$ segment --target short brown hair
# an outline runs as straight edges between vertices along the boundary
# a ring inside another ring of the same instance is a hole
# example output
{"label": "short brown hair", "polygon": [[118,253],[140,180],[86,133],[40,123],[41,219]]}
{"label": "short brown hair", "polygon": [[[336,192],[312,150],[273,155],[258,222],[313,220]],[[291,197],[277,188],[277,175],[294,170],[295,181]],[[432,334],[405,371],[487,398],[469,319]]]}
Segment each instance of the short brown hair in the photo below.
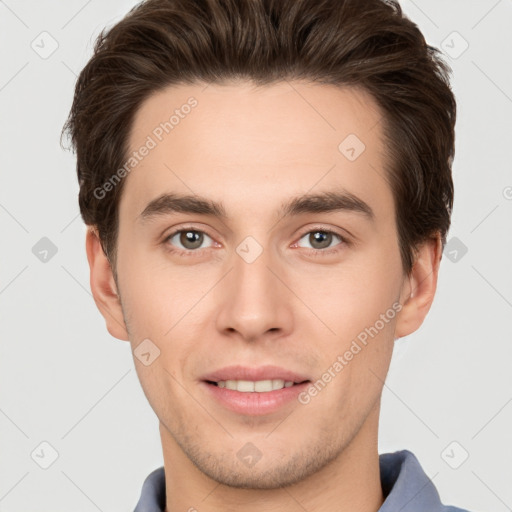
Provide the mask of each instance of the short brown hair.
{"label": "short brown hair", "polygon": [[77,158],[76,168],[80,185],[79,206],[84,222],[97,228],[103,249],[115,271],[119,203],[124,180],[103,199],[94,194],[127,159],[129,136],[135,113],[145,99],[167,86],[197,82],[220,83],[230,79],[246,79],[261,85],[296,79],[320,83],[360,87],[371,94],[383,112],[383,128],[390,165],[386,172],[394,197],[397,229],[403,269],[407,274],[412,270],[416,246],[439,233],[444,247],[453,205],[453,187],[451,168],[454,155],[456,104],[449,82],[450,68],[441,57],[438,49],[428,45],[418,27],[403,14],[398,2],[390,0],[157,0],[147,0],[134,7],[123,19],[108,30],[103,28],[95,43],[93,55],[78,77],[72,106],[62,133],[69,132]]}

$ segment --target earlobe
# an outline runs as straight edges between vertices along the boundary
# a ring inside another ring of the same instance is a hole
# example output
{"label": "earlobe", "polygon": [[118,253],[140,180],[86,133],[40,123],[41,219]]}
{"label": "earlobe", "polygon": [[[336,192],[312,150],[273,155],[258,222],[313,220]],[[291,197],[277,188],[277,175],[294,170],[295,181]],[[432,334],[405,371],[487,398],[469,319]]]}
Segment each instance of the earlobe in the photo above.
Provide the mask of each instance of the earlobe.
{"label": "earlobe", "polygon": [[92,294],[95,302],[98,308],[105,320],[108,332],[115,338],[125,341],[129,340],[127,329],[125,324],[121,305],[111,266],[102,248],[97,230],[93,227],[88,227],[86,237],[86,249],[90,270],[90,285]]}
{"label": "earlobe", "polygon": [[400,300],[403,307],[398,316],[395,328],[395,339],[406,336],[417,330],[423,322],[433,302],[437,285],[439,267],[442,254],[442,243],[439,235],[425,242],[418,248],[413,268],[402,289]]}

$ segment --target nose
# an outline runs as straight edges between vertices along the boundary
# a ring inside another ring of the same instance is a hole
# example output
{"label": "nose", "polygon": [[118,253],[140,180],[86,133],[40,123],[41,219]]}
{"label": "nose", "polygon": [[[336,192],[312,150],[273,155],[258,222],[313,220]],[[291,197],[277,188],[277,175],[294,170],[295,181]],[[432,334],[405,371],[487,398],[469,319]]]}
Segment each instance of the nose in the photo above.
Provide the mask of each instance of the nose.
{"label": "nose", "polygon": [[279,263],[277,256],[273,255],[270,250],[263,250],[259,256],[253,261],[234,252],[232,260],[232,268],[216,291],[216,297],[218,308],[216,319],[219,332],[248,341],[256,341],[265,338],[275,338],[285,336],[291,332],[293,321],[293,294],[286,282],[285,266]]}

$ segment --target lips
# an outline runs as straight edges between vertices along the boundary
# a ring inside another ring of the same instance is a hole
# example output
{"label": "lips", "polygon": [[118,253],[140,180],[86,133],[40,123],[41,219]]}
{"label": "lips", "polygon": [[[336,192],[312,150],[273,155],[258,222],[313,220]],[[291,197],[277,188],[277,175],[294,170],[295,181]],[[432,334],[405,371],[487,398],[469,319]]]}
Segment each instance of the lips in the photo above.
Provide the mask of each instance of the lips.
{"label": "lips", "polygon": [[243,391],[230,389],[213,384],[209,381],[204,381],[199,383],[199,387],[207,398],[212,400],[212,405],[234,413],[238,416],[240,415],[256,417],[262,417],[267,415],[280,413],[290,415],[289,411],[291,407],[298,407],[302,403],[298,398],[301,393],[304,393],[311,384],[309,381],[270,391]]}
{"label": "lips", "polygon": [[258,367],[250,367],[239,365],[233,365],[216,370],[201,377],[201,380],[208,382],[215,382],[232,380],[258,381],[280,379],[286,381],[291,381],[298,384],[310,380],[308,376],[280,367],[272,365],[266,365]]}

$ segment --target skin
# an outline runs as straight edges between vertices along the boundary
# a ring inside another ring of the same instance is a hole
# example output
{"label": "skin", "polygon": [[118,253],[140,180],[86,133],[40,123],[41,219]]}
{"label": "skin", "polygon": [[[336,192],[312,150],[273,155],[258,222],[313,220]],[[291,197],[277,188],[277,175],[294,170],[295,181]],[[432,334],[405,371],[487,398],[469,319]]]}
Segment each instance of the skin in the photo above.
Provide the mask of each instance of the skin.
{"label": "skin", "polygon": [[[256,88],[245,81],[219,85],[196,84],[170,87],[149,97],[138,110],[129,139],[131,150],[138,148],[157,125],[192,95],[199,101],[197,107],[157,145],[127,177],[121,200],[116,283],[93,226],[86,235],[92,294],[112,336],[130,342],[132,351],[147,337],[160,349],[160,356],[148,366],[133,358],[144,393],[159,419],[166,477],[167,511],[207,510],[212,512],[295,511],[300,507],[311,512],[344,511],[377,512],[384,500],[380,484],[377,439],[381,395],[395,340],[418,330],[430,308],[436,288],[441,251],[440,237],[425,242],[419,249],[411,275],[403,273],[397,236],[393,198],[387,181],[379,109],[371,96],[360,90],[294,82]],[[295,401],[270,415],[251,417],[234,413],[213,402],[198,383],[204,374],[231,364],[259,365],[276,364],[318,379],[348,349],[357,335],[373,324],[398,300],[403,308],[306,406]],[[368,203],[376,215],[373,223],[357,212],[306,213],[279,219],[278,206],[295,195],[344,188]],[[164,192],[201,195],[223,203],[229,218],[225,222],[214,216],[180,213],[162,215],[143,222],[138,218],[148,203]],[[366,150],[351,163],[337,147],[351,132],[364,142]],[[264,250],[254,262],[248,264],[235,250],[249,234]],[[205,233],[200,250],[178,236],[166,241],[166,237],[182,225]],[[263,456],[250,468],[237,459],[237,452],[250,441]],[[322,246],[312,235],[321,228],[334,230],[352,243],[346,244],[335,236]]]}

